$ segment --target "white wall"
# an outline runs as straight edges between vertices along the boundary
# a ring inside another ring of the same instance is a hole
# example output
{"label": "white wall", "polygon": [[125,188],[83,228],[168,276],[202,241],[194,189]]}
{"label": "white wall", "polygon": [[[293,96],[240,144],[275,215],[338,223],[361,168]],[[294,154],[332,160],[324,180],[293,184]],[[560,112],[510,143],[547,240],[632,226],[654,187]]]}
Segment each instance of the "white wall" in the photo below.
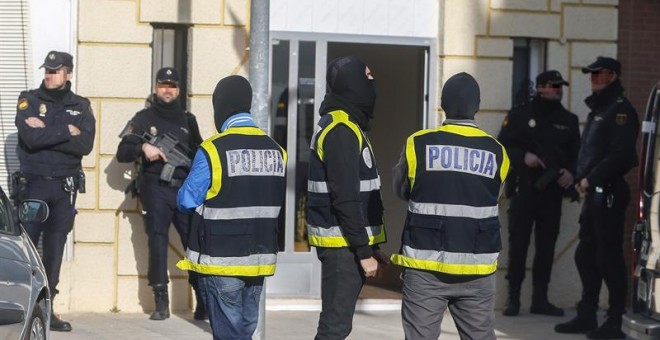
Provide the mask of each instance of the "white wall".
{"label": "white wall", "polygon": [[[74,71],[76,63],[76,26],[75,21],[77,16],[76,11],[77,1],[73,0],[30,0],[30,15],[31,21],[32,61],[33,67],[32,88],[38,87],[43,79],[43,70],[38,68],[43,62],[45,57],[49,51],[55,50],[68,52],[74,56]],[[73,79],[74,88],[75,90],[75,79]]]}

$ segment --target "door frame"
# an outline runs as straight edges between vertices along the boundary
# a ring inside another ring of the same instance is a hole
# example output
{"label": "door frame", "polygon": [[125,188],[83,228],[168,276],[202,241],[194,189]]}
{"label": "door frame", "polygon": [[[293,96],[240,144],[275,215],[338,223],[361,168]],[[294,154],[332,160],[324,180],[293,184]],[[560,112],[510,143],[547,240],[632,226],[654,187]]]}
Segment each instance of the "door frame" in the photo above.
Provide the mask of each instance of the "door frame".
{"label": "door frame", "polygon": [[[297,123],[298,49],[300,41],[315,41],[315,74],[314,93],[314,113],[318,112],[326,91],[325,77],[327,64],[328,43],[358,43],[384,45],[394,45],[422,47],[426,49],[424,90],[425,98],[423,105],[423,128],[437,126],[439,119],[436,109],[437,85],[433,80],[437,79],[438,61],[431,57],[437,55],[436,38],[399,37],[360,35],[271,31],[269,40],[272,47],[274,40],[289,40],[289,61],[287,119],[287,151],[289,160],[296,160],[296,145]],[[278,253],[278,269],[274,277],[270,278],[266,290],[267,296],[293,296],[320,297],[321,265],[317,258],[314,246],[310,252],[294,252],[295,208],[295,185],[296,163],[289,161],[287,167],[286,209],[284,214],[285,224],[293,227],[285,229],[284,250]],[[274,112],[271,108],[268,117],[268,127],[271,127]],[[269,92],[272,97],[272,71],[269,75]],[[273,52],[269,48],[269,60],[272,69]],[[293,280],[304,281],[303,287],[293,284]],[[314,126],[321,117],[314,114]]]}

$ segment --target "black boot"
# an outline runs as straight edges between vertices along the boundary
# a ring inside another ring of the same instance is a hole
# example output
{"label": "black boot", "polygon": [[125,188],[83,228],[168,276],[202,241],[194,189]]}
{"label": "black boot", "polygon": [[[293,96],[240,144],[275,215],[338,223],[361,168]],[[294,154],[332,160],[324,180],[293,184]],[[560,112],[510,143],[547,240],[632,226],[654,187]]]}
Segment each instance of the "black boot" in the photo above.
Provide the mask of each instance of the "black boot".
{"label": "black boot", "polygon": [[204,302],[199,291],[199,288],[194,288],[195,295],[196,301],[196,306],[194,312],[194,319],[197,320],[204,320],[208,319],[208,317],[205,306]]}
{"label": "black boot", "polygon": [[597,328],[598,326],[597,322],[596,309],[592,308],[587,308],[578,304],[577,312],[577,316],[571,320],[567,322],[558,324],[554,328],[557,333],[586,333]]}
{"label": "black boot", "polygon": [[619,316],[608,316],[606,320],[599,328],[592,330],[587,333],[587,338],[592,339],[625,339],[626,335],[621,331],[622,322],[622,318],[619,314]]}
{"label": "black boot", "polygon": [[164,320],[170,317],[169,306],[169,302],[168,289],[167,284],[153,284],[153,289],[155,301],[155,310],[150,316],[150,320]]}
{"label": "black boot", "polygon": [[505,316],[515,316],[519,314],[520,306],[520,288],[515,288],[509,287],[509,292],[505,307],[502,313]]}
{"label": "black boot", "polygon": [[57,295],[58,291],[55,289],[53,289],[53,294],[51,298],[51,309],[50,326],[50,330],[53,331],[68,332],[72,330],[72,325],[68,322],[64,321],[55,313],[53,308],[55,296]]}
{"label": "black boot", "polygon": [[530,309],[530,313],[534,314],[538,314],[554,316],[563,316],[564,312],[562,309],[555,306],[548,301],[547,296],[547,286],[534,286],[533,291],[532,303]]}
{"label": "black boot", "polygon": [[50,329],[52,331],[68,332],[72,330],[72,327],[70,323],[63,320],[59,318],[59,316],[55,314],[55,313],[51,308]]}

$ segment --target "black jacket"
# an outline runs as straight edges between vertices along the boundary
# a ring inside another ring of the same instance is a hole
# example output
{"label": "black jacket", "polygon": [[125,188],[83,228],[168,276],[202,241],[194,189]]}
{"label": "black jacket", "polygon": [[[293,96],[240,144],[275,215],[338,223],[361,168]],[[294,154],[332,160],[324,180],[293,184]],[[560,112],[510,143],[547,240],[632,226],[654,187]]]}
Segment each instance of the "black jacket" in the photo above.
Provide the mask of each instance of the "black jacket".
{"label": "black jacket", "polygon": [[[153,178],[159,176],[165,163],[161,160],[151,162],[146,159],[142,151],[142,145],[146,142],[141,136],[145,133],[152,136],[161,136],[169,132],[176,137],[182,147],[181,151],[188,151],[188,156],[192,159],[197,148],[202,141],[197,122],[194,115],[181,109],[177,106],[167,105],[153,99],[152,105],[136,113],[129,123],[127,128],[129,133],[123,137],[118,147],[116,155],[118,161],[124,163],[141,160],[142,172]],[[173,179],[185,179],[190,169],[185,169],[180,167],[174,171]]]}
{"label": "black jacket", "polygon": [[[565,169],[575,176],[577,158],[580,145],[580,137],[578,117],[564,108],[560,102],[549,101],[536,96],[529,104],[515,107],[510,110],[502,124],[498,139],[505,147],[511,160],[512,170],[509,176],[509,183],[513,185],[526,186],[532,185],[548,170],[558,175],[558,170]],[[524,157],[527,151],[536,155],[546,164],[546,170],[541,167],[529,168],[524,162]],[[557,183],[553,180],[547,185],[559,187]]]}
{"label": "black jacket", "polygon": [[[71,83],[67,83],[66,88],[59,91],[47,90],[42,83],[40,88],[22,92],[19,97],[15,122],[17,127],[19,140],[17,151],[19,158],[21,171],[26,174],[40,176],[66,177],[76,175],[81,168],[81,160],[84,155],[88,155],[91,151],[94,143],[96,122],[88,99],[77,95],[70,90]],[[30,117],[35,117],[44,122],[46,128],[32,128],[26,124],[25,120]],[[73,125],[81,131],[80,135],[72,136],[67,125]]]}
{"label": "black jacket", "polygon": [[[361,152],[359,144],[354,132],[344,125],[339,125],[326,136],[326,144],[334,146],[325,150],[324,162],[328,179],[328,189],[332,198],[332,207],[341,228],[359,259],[368,258],[374,254],[369,244],[368,236],[364,228],[366,221],[362,211],[360,191],[360,168]],[[338,109],[347,112],[363,131],[369,130],[369,117],[361,111],[341,98],[332,94],[327,94],[321,106],[320,111],[321,116]]]}
{"label": "black jacket", "polygon": [[588,116],[587,123],[584,129],[581,146],[578,159],[576,180],[579,181],[583,178],[587,178],[590,187],[601,186],[621,179],[632,168],[638,164],[638,159],[636,149],[636,142],[639,129],[639,123],[636,111],[631,104],[623,95],[623,88],[618,79],[601,91],[586,98],[585,102],[591,110]]}

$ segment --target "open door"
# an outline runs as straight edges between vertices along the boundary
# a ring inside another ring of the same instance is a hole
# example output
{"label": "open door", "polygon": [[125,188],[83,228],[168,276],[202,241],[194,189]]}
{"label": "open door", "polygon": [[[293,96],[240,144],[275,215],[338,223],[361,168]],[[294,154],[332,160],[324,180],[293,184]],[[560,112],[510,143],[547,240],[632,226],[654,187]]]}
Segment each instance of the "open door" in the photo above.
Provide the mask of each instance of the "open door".
{"label": "open door", "polygon": [[[275,276],[268,281],[267,292],[270,296],[295,296],[320,297],[320,265],[314,249],[309,247],[306,238],[306,197],[309,148],[312,134],[319,118],[318,110],[326,92],[325,76],[327,63],[334,58],[345,55],[356,55],[368,64],[376,79],[377,95],[374,120],[368,133],[373,146],[380,172],[388,242],[380,247],[388,254],[398,251],[400,238],[408,204],[395,198],[392,189],[391,168],[397,163],[407,136],[435,121],[435,115],[428,113],[433,104],[429,102],[429,91],[433,90],[429,82],[429,64],[430,46],[417,44],[416,40],[409,44],[400,44],[353,42],[342,42],[338,37],[310,36],[271,32],[272,41],[271,86],[271,130],[276,141],[285,147],[289,155],[285,208],[280,223],[280,252],[278,256],[278,266]],[[369,286],[382,287],[399,292],[401,284],[399,278],[400,268],[391,265],[376,278],[368,279],[366,292],[374,291],[377,298],[398,297],[381,290],[368,290]]]}

